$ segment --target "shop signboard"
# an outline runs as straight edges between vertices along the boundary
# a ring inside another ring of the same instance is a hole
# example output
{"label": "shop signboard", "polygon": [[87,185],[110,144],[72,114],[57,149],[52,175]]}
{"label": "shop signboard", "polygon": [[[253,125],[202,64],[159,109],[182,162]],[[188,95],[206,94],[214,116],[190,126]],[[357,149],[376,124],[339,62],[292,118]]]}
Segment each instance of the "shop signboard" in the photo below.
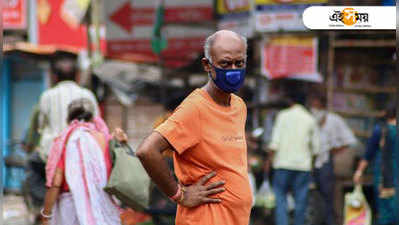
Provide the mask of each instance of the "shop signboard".
{"label": "shop signboard", "polygon": [[25,0],[2,0],[4,4],[3,3],[2,15],[3,25],[3,29],[26,29],[27,27],[27,11],[26,13],[27,5],[27,1]]}
{"label": "shop signboard", "polygon": [[64,16],[66,15],[62,13],[64,5],[63,6],[64,1],[56,0],[37,0],[38,20],[38,43],[44,45],[55,45],[59,47],[63,46],[74,47],[80,49],[87,47],[87,37],[86,26],[82,25],[72,26]]}
{"label": "shop signboard", "polygon": [[327,0],[256,0],[255,16],[255,27],[256,31],[261,32],[291,31],[303,31],[307,30],[302,21],[302,15],[305,9],[313,5],[321,5],[327,2]]}
{"label": "shop signboard", "polygon": [[249,12],[250,8],[251,8],[250,4],[250,0],[217,0],[216,4],[217,14],[220,15],[228,15],[232,13],[236,13],[245,12],[243,13]]}
{"label": "shop signboard", "polygon": [[250,0],[217,0],[216,5],[216,9],[218,17],[218,29],[225,29],[234,31],[240,34],[249,38],[253,36],[254,31],[251,16],[251,7]]}
{"label": "shop signboard", "polygon": [[[87,26],[81,23],[83,11],[87,10],[89,0],[37,0],[37,10],[38,44],[43,45],[51,45],[60,48],[72,48],[76,50],[82,50],[87,49],[88,39]],[[105,33],[104,26],[100,26],[100,47],[101,51],[105,52]],[[90,35],[94,38],[94,27],[90,27]]]}
{"label": "shop signboard", "polygon": [[256,4],[258,5],[262,5],[279,4],[317,4],[326,3],[329,1],[327,0],[255,0]]}
{"label": "shop signboard", "polygon": [[241,18],[237,18],[231,19],[233,18],[221,20],[218,23],[218,30],[222,30],[222,29],[226,30],[230,30],[240,34],[247,38],[249,38],[253,37],[254,33],[254,31],[252,23],[249,16],[247,17]]}
{"label": "shop signboard", "polygon": [[[193,27],[182,25],[169,25],[162,29],[164,34],[168,42],[166,50],[162,51],[162,56],[166,62],[166,66],[171,67],[180,67],[198,57],[198,54],[203,51],[203,46],[204,40],[214,31],[210,28],[200,27]],[[132,53],[137,54],[146,55],[150,57],[156,57],[151,47],[152,26],[135,27],[133,33],[127,34],[121,33],[118,35],[119,39],[107,39],[107,55],[117,58],[120,57],[124,57],[128,58],[128,55]]]}
{"label": "shop signboard", "polygon": [[290,78],[308,80],[317,82],[321,82],[322,79],[318,71],[318,42],[317,38],[311,37],[281,36],[278,36],[263,40],[261,47],[261,69],[262,75],[266,76],[269,79]]}
{"label": "shop signboard", "polygon": [[[166,59],[170,60],[166,63],[171,67],[178,67],[197,57],[198,53],[202,51],[204,39],[214,31],[208,26],[201,26],[200,23],[212,21],[213,17],[213,0],[207,0],[188,1],[174,0],[169,0],[165,2],[165,24],[161,31],[168,41],[167,48],[162,52],[162,56]],[[112,57],[122,57],[131,53],[146,55],[155,57],[151,47],[151,40],[155,15],[155,7],[157,4],[157,0],[115,0],[111,1],[105,1],[106,34],[107,48],[107,54]],[[193,27],[193,23],[198,24]]]}

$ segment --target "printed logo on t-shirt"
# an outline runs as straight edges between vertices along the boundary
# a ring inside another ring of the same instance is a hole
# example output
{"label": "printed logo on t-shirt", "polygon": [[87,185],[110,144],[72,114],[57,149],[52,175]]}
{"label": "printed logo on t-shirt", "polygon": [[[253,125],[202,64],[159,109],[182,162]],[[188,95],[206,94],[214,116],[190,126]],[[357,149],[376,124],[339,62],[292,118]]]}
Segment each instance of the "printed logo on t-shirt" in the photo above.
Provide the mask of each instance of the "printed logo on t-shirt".
{"label": "printed logo on t-shirt", "polygon": [[242,142],[244,140],[243,136],[222,136],[222,141],[225,142]]}

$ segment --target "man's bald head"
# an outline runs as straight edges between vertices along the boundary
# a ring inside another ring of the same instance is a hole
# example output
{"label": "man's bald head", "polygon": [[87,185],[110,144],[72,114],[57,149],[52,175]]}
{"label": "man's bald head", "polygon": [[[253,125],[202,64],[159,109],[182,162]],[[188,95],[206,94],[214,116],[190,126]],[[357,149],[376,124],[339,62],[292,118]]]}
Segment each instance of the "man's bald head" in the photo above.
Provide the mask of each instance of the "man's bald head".
{"label": "man's bald head", "polygon": [[214,53],[214,47],[216,46],[223,49],[230,48],[235,48],[230,45],[238,44],[242,44],[244,46],[245,52],[245,56],[246,58],[247,44],[247,39],[239,34],[235,32],[227,30],[221,30],[216,32],[207,38],[205,42],[204,48],[204,52],[205,58],[206,58],[212,62],[212,57]]}

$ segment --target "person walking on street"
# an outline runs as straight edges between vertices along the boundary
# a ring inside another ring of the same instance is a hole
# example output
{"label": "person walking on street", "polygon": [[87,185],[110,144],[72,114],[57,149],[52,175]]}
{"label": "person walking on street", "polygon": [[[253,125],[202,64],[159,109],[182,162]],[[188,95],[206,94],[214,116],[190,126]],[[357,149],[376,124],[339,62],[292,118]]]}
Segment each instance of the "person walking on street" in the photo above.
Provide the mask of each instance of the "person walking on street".
{"label": "person walking on street", "polygon": [[32,127],[38,134],[35,141],[37,141],[36,145],[28,159],[27,177],[24,185],[28,192],[26,197],[28,202],[33,199],[33,209],[30,209],[38,216],[37,219],[41,219],[37,209],[36,205],[41,205],[44,199],[45,185],[45,166],[50,149],[54,138],[60,134],[67,126],[67,106],[74,100],[83,97],[88,99],[94,104],[94,116],[97,116],[99,113],[97,101],[93,93],[86,89],[79,86],[76,82],[78,79],[77,73],[76,58],[73,54],[66,53],[55,54],[50,64],[51,74],[50,79],[54,87],[44,91],[39,100],[37,108],[37,115],[34,121],[36,124]]}
{"label": "person walking on street", "polygon": [[316,159],[315,163],[314,178],[318,189],[324,202],[325,207],[325,214],[324,223],[327,225],[335,225],[336,221],[335,220],[336,216],[334,208],[334,189],[335,179],[333,161],[334,155],[338,154],[348,149],[349,146],[356,145],[357,141],[351,129],[347,125],[342,117],[334,113],[327,111],[327,101],[325,96],[321,92],[310,96],[310,107],[312,113],[316,119],[319,126],[320,136],[320,151]]}
{"label": "person walking on street", "polygon": [[358,165],[358,166],[353,178],[355,184],[360,184],[365,170],[370,162],[374,160],[373,180],[376,203],[377,215],[377,225],[399,225],[399,147],[397,141],[397,133],[396,106],[392,106],[386,110],[385,120],[383,122],[376,125],[371,136],[368,141],[365,155]]}
{"label": "person walking on street", "polygon": [[[245,126],[247,111],[244,101],[234,93],[242,86],[245,76],[247,42],[245,38],[231,31],[222,30],[215,33],[207,38],[204,46],[205,56],[202,60],[202,64],[210,79],[206,85],[194,91],[185,99],[168,119],[154,130],[141,144],[138,149],[137,154],[143,165],[152,179],[165,194],[178,203],[176,219],[176,225],[198,225],[202,224],[233,225],[248,225],[252,201],[250,185],[248,177],[246,139],[245,141]],[[175,180],[162,157],[162,152],[167,149],[173,149],[174,165],[175,171],[178,181]]]}
{"label": "person walking on street", "polygon": [[94,104],[94,116],[99,115],[98,104],[96,99],[93,93],[87,89],[80,87],[76,82],[78,79],[77,72],[76,59],[68,55],[62,55],[56,58],[51,62],[52,80],[56,85],[43,93],[40,98],[39,103],[40,112],[39,119],[39,131],[41,135],[41,139],[39,149],[41,158],[45,161],[47,161],[47,157],[52,143],[55,137],[59,135],[67,126],[66,119],[67,121],[67,106],[74,100],[80,98],[86,98]]}
{"label": "person walking on street", "polygon": [[108,128],[100,117],[93,117],[95,107],[89,99],[82,98],[72,101],[68,107],[68,122],[69,126],[55,140],[51,148],[46,167],[46,185],[48,188],[45,198],[44,207],[41,211],[42,221],[42,225],[120,225],[120,212],[110,196],[103,189],[106,185],[111,169],[111,162],[108,145],[111,136],[108,131]]}
{"label": "person walking on street", "polygon": [[309,186],[311,179],[311,173],[313,165],[313,160],[319,151],[319,133],[317,123],[313,116],[307,110],[304,106],[305,100],[305,95],[299,92],[294,92],[293,90],[289,90],[287,95],[290,107],[279,112],[276,118],[275,124],[273,128],[271,140],[269,146],[269,158],[272,162],[274,171],[273,182],[273,187],[276,197],[276,206],[275,219],[277,225],[289,225],[287,195],[290,190],[294,193],[295,206],[294,225],[303,225],[305,221],[305,213],[307,206]]}

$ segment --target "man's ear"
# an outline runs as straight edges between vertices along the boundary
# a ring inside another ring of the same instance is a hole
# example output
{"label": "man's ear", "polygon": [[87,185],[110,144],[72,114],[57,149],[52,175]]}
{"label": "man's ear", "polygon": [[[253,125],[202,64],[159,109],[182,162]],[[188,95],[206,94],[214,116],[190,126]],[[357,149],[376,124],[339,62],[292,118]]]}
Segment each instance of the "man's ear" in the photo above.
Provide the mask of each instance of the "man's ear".
{"label": "man's ear", "polygon": [[203,66],[205,72],[206,71],[207,73],[211,72],[211,67],[208,59],[204,57],[204,58],[201,59],[201,62]]}

